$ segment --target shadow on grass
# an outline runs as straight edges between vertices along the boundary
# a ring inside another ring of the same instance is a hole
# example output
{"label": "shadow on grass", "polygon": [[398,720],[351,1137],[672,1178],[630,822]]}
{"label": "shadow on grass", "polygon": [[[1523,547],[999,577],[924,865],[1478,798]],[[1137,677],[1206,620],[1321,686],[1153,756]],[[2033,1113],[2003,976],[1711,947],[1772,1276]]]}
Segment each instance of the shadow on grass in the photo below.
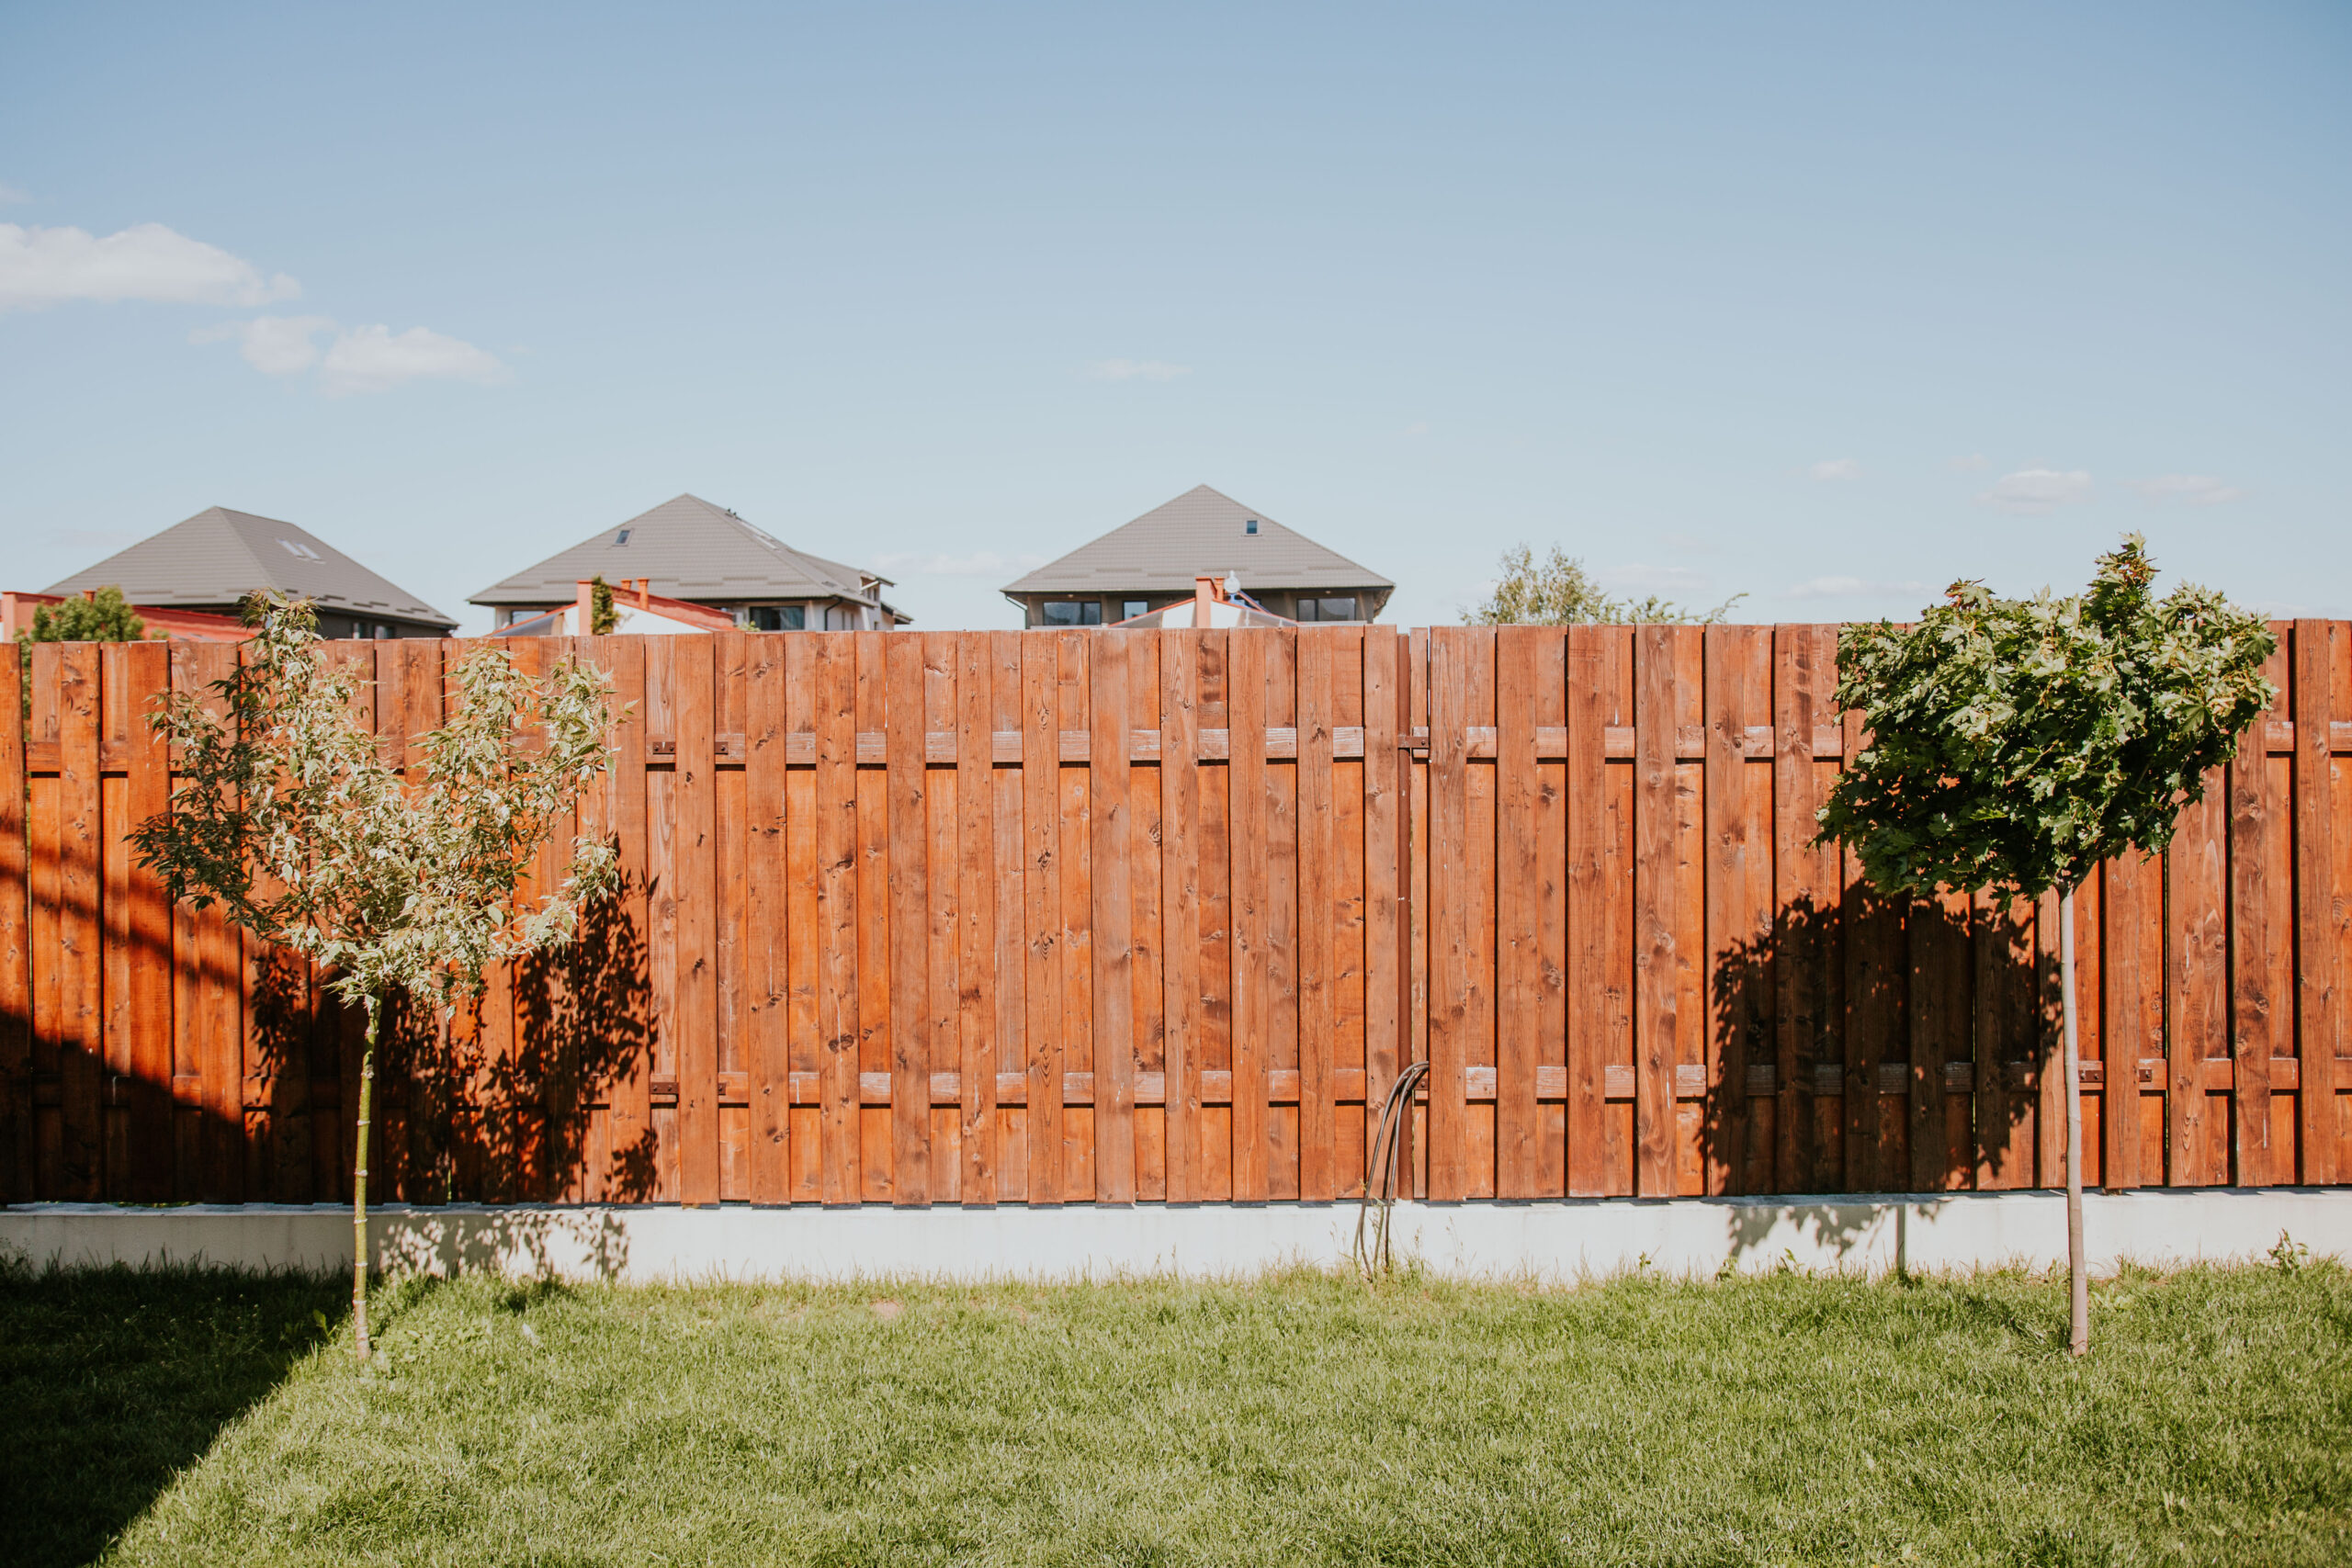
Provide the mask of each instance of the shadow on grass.
{"label": "shadow on grass", "polygon": [[340,1323],[348,1301],[349,1281],[300,1274],[265,1275],[206,1269],[36,1271],[20,1264],[0,1264],[0,1412],[6,1412],[6,1462],[0,1465],[0,1562],[20,1568],[84,1563],[96,1556],[182,1470],[203,1455],[221,1428],[261,1400]]}

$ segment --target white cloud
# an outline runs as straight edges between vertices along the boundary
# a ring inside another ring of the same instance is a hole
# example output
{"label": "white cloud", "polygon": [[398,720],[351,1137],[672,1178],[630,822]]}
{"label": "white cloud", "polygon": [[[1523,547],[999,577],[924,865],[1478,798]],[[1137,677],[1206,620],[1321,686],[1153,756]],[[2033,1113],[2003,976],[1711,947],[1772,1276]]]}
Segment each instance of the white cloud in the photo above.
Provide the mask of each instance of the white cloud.
{"label": "white cloud", "polygon": [[0,205],[22,203],[30,200],[29,194],[19,187],[0,182]]}
{"label": "white cloud", "polygon": [[1810,466],[1809,473],[1815,479],[1825,481],[1849,481],[1857,479],[1861,476],[1862,468],[1858,459],[1848,457],[1817,462]]}
{"label": "white cloud", "polygon": [[1926,584],[1914,581],[1894,581],[1866,580],[1851,576],[1832,575],[1814,578],[1785,590],[1782,597],[1798,600],[1879,598],[1928,592]]}
{"label": "white cloud", "polygon": [[234,339],[245,362],[265,374],[277,376],[300,373],[316,364],[320,355],[314,340],[317,333],[335,326],[332,319],[315,316],[286,318],[262,317],[248,321],[225,323],[192,332],[189,341],[197,344]]}
{"label": "white cloud", "polygon": [[1117,381],[1138,379],[1159,382],[1170,381],[1189,372],[1190,367],[1159,361],[1138,361],[1121,358],[1114,358],[1096,362],[1087,367],[1085,373],[1089,379]]}
{"label": "white cloud", "polygon": [[[329,396],[383,390],[414,379],[447,378],[490,384],[505,378],[508,369],[497,358],[468,343],[418,327],[395,335],[383,324],[340,330],[330,317],[307,316],[288,318],[264,317],[202,329],[190,335],[196,344],[234,340],[245,363],[266,375],[289,377],[317,367],[319,389]],[[334,333],[322,352],[315,340],[322,331]]]}
{"label": "white cloud", "polygon": [[214,246],[186,237],[162,225],[148,222],[100,239],[79,228],[49,228],[0,224],[0,309],[36,309],[71,300],[114,301],[131,299],[154,302],[254,306],[298,295],[299,284],[281,273],[266,279],[249,263]]}
{"label": "white cloud", "polygon": [[509,371],[495,356],[469,344],[418,326],[395,335],[387,326],[379,324],[340,331],[327,348],[321,364],[320,385],[329,396],[383,390],[411,380],[432,378],[456,379],[488,385],[505,378]]}
{"label": "white cloud", "polygon": [[2094,492],[2091,476],[2086,470],[2061,471],[2043,467],[2032,467],[2004,476],[1988,491],[1976,496],[1977,502],[2014,514],[2045,513],[2059,506],[2088,501]]}
{"label": "white cloud", "polygon": [[1956,457],[1947,460],[1946,468],[1957,472],[1970,472],[1982,471],[1989,467],[1989,459],[1982,454],[1973,454],[1963,457]]}
{"label": "white cloud", "polygon": [[2128,481],[2131,488],[2150,502],[2159,502],[2177,499],[2188,505],[2210,505],[2224,503],[2243,498],[2246,492],[2243,488],[2230,485],[2222,479],[2211,476],[2176,474],[2147,479]]}
{"label": "white cloud", "polygon": [[940,552],[888,552],[873,557],[876,569],[887,575],[966,577],[996,577],[1024,572],[1043,564],[1050,558],[1042,555],[1023,553],[1011,556],[983,550],[961,557]]}

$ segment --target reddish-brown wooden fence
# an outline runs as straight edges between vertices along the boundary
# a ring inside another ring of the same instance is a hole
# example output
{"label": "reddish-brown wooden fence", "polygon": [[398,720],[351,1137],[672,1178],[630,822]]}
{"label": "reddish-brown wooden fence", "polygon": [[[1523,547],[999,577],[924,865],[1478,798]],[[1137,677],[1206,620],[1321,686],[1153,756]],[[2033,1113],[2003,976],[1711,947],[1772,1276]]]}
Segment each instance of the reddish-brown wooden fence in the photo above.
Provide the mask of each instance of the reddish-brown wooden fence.
{"label": "reddish-brown wooden fence", "polygon": [[[2025,1187],[2056,1179],[2063,1135],[2053,1058],[2055,904],[1958,897],[1893,907],[1866,892],[1849,856],[1810,846],[1813,814],[1858,731],[1833,705],[1835,626],[775,635],[518,641],[518,660],[591,659],[637,714],[578,830],[618,836],[629,881],[561,960],[503,975],[456,1021],[403,1018],[389,1053],[378,1191],[409,1199],[959,1203],[1334,1199],[1361,1190],[1369,1107],[1414,1058],[1433,1066],[1411,1137],[1411,1189],[1438,1199]],[[346,1193],[356,1026],[307,970],[201,912],[171,907],[126,851],[125,830],[169,804],[171,760],[143,722],[158,693],[220,679],[232,647],[38,646],[26,728],[13,660],[0,675],[0,1162],[12,1198],[322,1201]],[[2112,863],[2078,898],[2088,1171],[2109,1187],[2352,1179],[2340,994],[2352,874],[2352,631],[2342,622],[2280,625],[2279,705],[2187,817],[2169,857]],[[392,755],[439,716],[453,643],[335,644],[373,673],[368,718]]]}

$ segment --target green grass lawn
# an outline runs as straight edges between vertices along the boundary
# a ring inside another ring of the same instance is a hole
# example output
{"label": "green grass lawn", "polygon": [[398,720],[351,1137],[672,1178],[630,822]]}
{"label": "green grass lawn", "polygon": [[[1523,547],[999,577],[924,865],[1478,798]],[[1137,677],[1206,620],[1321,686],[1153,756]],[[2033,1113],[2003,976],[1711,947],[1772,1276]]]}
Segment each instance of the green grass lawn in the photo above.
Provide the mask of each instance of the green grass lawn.
{"label": "green grass lawn", "polygon": [[2094,1356],[2079,1366],[2064,1356],[2064,1286],[2016,1276],[1887,1283],[1782,1277],[1702,1284],[1637,1279],[1567,1292],[1397,1280],[1376,1291],[1318,1274],[1231,1285],[592,1288],[412,1280],[381,1292],[384,1358],[362,1372],[344,1350],[333,1283],[216,1274],[0,1274],[0,1404],[8,1418],[0,1486],[0,1562],[466,1564],[895,1562],[2341,1563],[2352,1561],[2352,1275],[2327,1266],[2125,1276],[2097,1290]]}

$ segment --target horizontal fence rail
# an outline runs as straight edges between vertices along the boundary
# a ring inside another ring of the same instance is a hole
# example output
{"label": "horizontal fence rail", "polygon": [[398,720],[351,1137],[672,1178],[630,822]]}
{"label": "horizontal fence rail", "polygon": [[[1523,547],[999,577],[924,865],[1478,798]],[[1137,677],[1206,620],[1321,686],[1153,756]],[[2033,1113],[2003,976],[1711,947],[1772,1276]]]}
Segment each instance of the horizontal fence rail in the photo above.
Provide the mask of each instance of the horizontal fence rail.
{"label": "horizontal fence rail", "polygon": [[[495,973],[483,997],[447,1020],[396,1010],[381,1083],[377,1191],[412,1201],[934,1203],[1329,1201],[1362,1192],[1370,1122],[1405,1063],[1430,1064],[1407,1129],[1404,1189],[1434,1200],[2046,1187],[2062,1173],[2054,898],[1878,898],[1845,852],[1812,844],[1814,815],[1862,732],[1835,704],[1835,626],[827,633],[515,640],[523,667],[574,657],[607,672],[621,709],[611,773],[560,829],[616,840],[627,878],[567,953]],[[347,1196],[359,1025],[305,964],[166,896],[129,853],[128,830],[170,806],[173,759],[145,721],[167,691],[198,692],[233,669],[233,646],[45,644],[0,672],[0,1174],[8,1198],[312,1201]],[[2345,622],[2278,623],[2278,705],[2188,810],[2169,854],[2107,864],[2076,898],[2087,1172],[2108,1188],[2352,1180],[2352,1078],[2341,1009],[2352,868],[2352,640]],[[368,678],[359,716],[400,767],[442,714],[460,642],[329,644]]]}

